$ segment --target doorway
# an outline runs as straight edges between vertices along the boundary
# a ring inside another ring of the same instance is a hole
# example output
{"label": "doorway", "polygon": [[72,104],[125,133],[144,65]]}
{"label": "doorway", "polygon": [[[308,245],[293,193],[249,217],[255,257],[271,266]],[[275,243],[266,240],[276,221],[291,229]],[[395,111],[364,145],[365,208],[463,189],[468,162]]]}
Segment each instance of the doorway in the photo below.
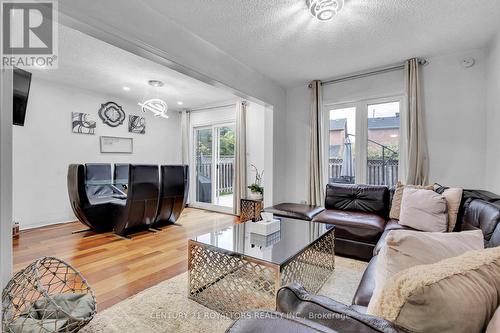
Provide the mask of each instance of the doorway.
{"label": "doorway", "polygon": [[235,158],[235,123],[221,123],[208,126],[194,127],[193,140],[194,146],[192,150],[194,153],[195,177],[194,181],[195,193],[195,199],[192,205],[196,207],[218,211],[232,213],[233,209],[234,164]]}

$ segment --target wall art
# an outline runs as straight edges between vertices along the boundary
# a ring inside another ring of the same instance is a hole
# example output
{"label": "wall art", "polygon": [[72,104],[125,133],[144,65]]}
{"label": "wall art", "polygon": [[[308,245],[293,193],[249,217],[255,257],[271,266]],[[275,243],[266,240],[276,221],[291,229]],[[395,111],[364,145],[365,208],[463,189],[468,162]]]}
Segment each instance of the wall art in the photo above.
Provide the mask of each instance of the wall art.
{"label": "wall art", "polygon": [[73,133],[77,133],[93,135],[95,134],[96,125],[96,121],[93,119],[92,115],[84,113],[76,112],[72,112],[72,131]]}
{"label": "wall art", "polygon": [[101,153],[133,153],[133,138],[118,137],[102,136],[100,138],[100,149]]}
{"label": "wall art", "polygon": [[98,113],[100,117],[104,123],[111,127],[116,127],[124,123],[125,117],[125,113],[120,105],[114,102],[106,102],[108,103],[101,104],[101,106]]}
{"label": "wall art", "polygon": [[146,122],[145,117],[143,117],[135,115],[129,115],[129,125],[128,129],[130,133],[143,134],[147,133],[146,132]]}

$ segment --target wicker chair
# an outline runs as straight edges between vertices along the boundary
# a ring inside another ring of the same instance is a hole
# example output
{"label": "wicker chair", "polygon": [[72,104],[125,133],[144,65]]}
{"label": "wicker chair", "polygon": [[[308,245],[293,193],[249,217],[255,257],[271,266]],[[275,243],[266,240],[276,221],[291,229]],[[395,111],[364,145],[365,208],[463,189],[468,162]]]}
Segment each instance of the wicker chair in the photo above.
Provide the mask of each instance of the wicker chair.
{"label": "wicker chair", "polygon": [[93,291],[83,276],[77,270],[67,263],[54,257],[44,257],[34,262],[16,274],[8,283],[2,294],[2,305],[3,309],[2,322],[4,332],[14,333],[35,332],[45,333],[50,332],[77,332],[92,320],[96,312],[96,299]]}

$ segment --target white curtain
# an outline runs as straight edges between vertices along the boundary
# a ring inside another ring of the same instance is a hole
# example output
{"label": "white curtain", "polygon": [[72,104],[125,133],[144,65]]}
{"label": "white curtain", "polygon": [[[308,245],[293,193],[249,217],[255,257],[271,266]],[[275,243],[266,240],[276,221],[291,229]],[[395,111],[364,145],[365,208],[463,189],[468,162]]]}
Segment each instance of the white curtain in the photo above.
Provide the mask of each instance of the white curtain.
{"label": "white curtain", "polygon": [[407,169],[406,184],[425,185],[428,183],[428,174],[429,164],[426,137],[425,134],[423,120],[420,82],[419,71],[419,60],[414,58],[407,61],[405,68],[406,83],[407,103],[407,111],[408,115],[406,121],[407,151]]}
{"label": "white curtain", "polygon": [[323,148],[323,122],[322,91],[321,81],[311,81],[310,88],[310,147],[308,185],[308,204],[321,206],[324,204],[323,199],[325,190],[323,172],[324,155]]}
{"label": "white curtain", "polygon": [[190,112],[185,110],[186,111],[182,111],[181,116],[181,134],[182,164],[185,165],[189,165],[190,157],[190,153],[189,155],[190,149],[189,141],[190,129]]}
{"label": "white curtain", "polygon": [[235,167],[233,205],[233,210],[235,215],[240,215],[240,200],[246,196],[247,184],[247,176],[246,169],[247,171],[246,154],[246,101],[236,103],[236,131],[235,154]]}

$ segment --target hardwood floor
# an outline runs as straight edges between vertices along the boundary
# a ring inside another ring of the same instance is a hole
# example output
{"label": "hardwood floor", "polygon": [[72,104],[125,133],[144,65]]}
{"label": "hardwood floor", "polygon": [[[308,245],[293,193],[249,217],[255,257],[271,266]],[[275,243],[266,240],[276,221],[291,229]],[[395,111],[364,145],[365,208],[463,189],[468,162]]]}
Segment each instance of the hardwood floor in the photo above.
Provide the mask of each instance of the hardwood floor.
{"label": "hardwood floor", "polygon": [[191,236],[208,232],[216,226],[228,225],[237,222],[237,218],[233,216],[189,208],[185,208],[178,222],[181,226],[169,226],[156,233],[145,232],[134,234],[132,240],[122,240],[111,233],[97,234],[90,232],[72,234],[73,231],[81,230],[86,227],[78,222],[68,223],[22,231],[19,239],[14,241],[14,270],[18,271],[40,257],[45,256],[53,256],[63,259],[82,272],[94,289],[98,303],[98,310],[100,311],[160,282],[171,278],[187,270],[187,241]]}

